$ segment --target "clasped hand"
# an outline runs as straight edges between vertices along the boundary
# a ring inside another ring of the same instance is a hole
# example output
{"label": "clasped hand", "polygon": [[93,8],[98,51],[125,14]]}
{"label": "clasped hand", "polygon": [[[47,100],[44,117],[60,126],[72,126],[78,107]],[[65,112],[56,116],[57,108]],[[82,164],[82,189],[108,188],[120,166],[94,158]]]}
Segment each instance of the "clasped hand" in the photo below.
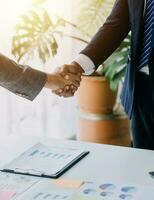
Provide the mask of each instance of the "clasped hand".
{"label": "clasped hand", "polygon": [[70,97],[74,95],[80,85],[81,80],[81,76],[84,71],[83,70],[77,63],[72,63],[68,65],[64,65],[56,69],[53,73],[48,75],[47,78],[46,87],[52,90],[52,92],[59,96],[68,97]]}

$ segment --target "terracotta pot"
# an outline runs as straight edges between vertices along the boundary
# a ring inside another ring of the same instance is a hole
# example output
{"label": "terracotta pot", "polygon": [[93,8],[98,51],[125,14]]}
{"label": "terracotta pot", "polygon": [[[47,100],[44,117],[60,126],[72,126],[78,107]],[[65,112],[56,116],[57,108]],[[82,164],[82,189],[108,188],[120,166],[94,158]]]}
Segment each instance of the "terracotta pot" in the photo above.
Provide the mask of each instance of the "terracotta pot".
{"label": "terracotta pot", "polygon": [[115,105],[116,101],[117,92],[112,92],[110,89],[108,81],[104,77],[100,76],[83,76],[82,79],[81,85],[78,91],[77,96],[77,100],[79,108],[83,111],[90,112],[88,113],[104,114],[108,114],[112,113],[114,105]]}
{"label": "terracotta pot", "polygon": [[79,116],[78,125],[78,130],[77,139],[80,140],[84,141],[100,143],[107,144],[123,146],[127,146],[129,147],[131,146],[130,127],[129,121],[126,115],[113,115],[115,114],[107,115],[97,115],[85,113],[80,112]]}

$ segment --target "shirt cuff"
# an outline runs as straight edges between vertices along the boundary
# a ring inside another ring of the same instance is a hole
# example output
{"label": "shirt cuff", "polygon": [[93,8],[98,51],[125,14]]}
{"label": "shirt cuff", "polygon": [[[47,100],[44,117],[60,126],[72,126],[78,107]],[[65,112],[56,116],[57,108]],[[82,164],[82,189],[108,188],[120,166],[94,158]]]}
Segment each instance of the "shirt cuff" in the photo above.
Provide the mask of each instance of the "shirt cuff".
{"label": "shirt cuff", "polygon": [[88,75],[92,74],[95,70],[95,66],[92,60],[87,56],[83,54],[79,54],[78,56],[74,61],[80,65],[84,71],[85,72],[84,75]]}

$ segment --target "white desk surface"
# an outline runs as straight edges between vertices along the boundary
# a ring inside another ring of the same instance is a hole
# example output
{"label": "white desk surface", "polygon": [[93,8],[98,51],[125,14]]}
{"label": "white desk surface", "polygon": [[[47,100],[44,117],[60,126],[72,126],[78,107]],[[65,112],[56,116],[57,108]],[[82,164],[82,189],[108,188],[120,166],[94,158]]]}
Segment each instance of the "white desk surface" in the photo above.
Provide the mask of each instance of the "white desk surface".
{"label": "white desk surface", "polygon": [[154,180],[148,174],[149,171],[154,171],[154,151],[141,150],[128,148],[118,147],[111,146],[98,144],[88,143],[73,141],[58,140],[52,139],[47,139],[28,137],[14,137],[10,137],[2,138],[0,140],[0,167],[13,159],[24,151],[38,142],[41,142],[45,144],[50,145],[55,144],[70,147],[74,147],[89,150],[91,153],[78,163],[61,177],[63,178],[92,181],[102,182],[109,181],[135,184],[148,185],[154,186]]}

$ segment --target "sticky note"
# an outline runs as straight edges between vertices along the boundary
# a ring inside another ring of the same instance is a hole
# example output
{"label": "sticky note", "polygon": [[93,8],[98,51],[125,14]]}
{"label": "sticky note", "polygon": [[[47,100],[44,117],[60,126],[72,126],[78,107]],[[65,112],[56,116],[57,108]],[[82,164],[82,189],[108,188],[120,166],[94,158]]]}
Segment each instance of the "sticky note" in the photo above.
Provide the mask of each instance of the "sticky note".
{"label": "sticky note", "polygon": [[0,200],[11,200],[12,197],[16,195],[16,193],[11,191],[0,191]]}
{"label": "sticky note", "polygon": [[71,180],[61,179],[57,179],[59,180],[54,180],[52,183],[57,186],[59,187],[68,188],[74,188],[72,189],[79,188],[84,182],[83,181],[75,180]]}
{"label": "sticky note", "polygon": [[80,195],[75,195],[71,197],[70,200],[103,200],[101,198],[93,196],[89,196],[88,194],[88,196]]}

